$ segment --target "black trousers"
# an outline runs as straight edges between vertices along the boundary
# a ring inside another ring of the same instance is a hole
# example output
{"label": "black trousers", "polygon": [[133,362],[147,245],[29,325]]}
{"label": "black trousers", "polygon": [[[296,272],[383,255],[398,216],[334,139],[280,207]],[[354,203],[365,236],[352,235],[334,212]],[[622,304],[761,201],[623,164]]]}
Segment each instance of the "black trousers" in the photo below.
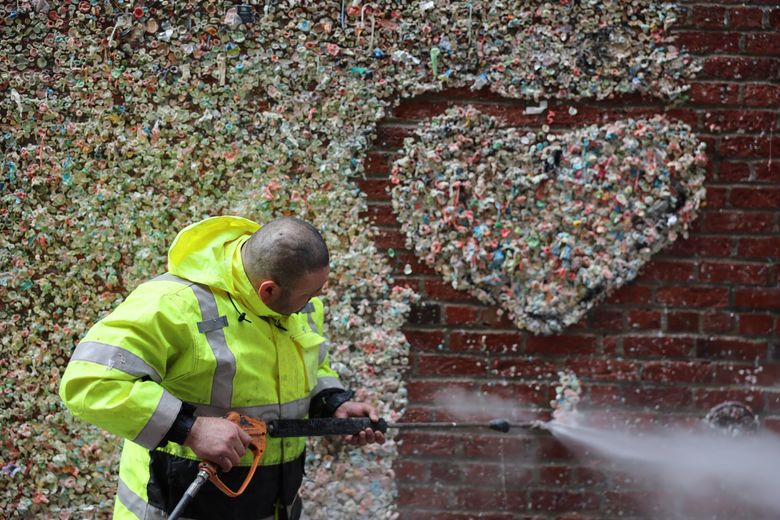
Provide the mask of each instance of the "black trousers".
{"label": "black trousers", "polygon": [[[297,493],[303,478],[305,453],[298,458],[283,464],[258,467],[247,488],[241,496],[230,498],[209,482],[203,485],[183,513],[183,517],[201,520],[220,519],[228,518],[236,520],[256,520],[273,517],[278,501],[282,519],[295,520],[300,516],[301,503]],[[150,504],[170,514],[195,478],[198,472],[198,461],[178,457],[159,451],[151,451],[150,478],[147,487],[148,499]],[[249,467],[234,467],[229,473],[220,473],[220,478],[230,489],[237,490],[245,479],[249,471]]]}

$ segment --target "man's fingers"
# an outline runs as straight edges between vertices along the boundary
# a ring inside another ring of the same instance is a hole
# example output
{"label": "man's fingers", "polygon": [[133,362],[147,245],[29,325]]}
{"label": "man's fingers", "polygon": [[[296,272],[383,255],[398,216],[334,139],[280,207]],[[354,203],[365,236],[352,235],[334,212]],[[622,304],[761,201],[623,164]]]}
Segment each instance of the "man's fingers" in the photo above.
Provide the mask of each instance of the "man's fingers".
{"label": "man's fingers", "polygon": [[238,432],[239,430],[240,439],[242,443],[244,448],[246,449],[252,440],[250,435],[245,432],[244,430],[239,428]]}

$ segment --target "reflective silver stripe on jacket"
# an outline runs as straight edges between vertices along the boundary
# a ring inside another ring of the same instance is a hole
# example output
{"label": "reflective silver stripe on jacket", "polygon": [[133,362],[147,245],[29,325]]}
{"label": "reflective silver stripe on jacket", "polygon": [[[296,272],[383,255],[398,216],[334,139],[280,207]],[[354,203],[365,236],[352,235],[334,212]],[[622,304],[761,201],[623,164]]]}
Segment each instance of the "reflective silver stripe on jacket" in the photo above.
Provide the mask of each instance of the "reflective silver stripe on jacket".
{"label": "reflective silver stripe on jacket", "polygon": [[[313,314],[316,310],[314,305],[312,302],[308,302],[301,312],[307,313],[307,317],[310,328],[317,334],[321,334],[313,318]],[[320,344],[319,355],[319,364],[322,364],[325,360],[327,354],[331,344],[327,341]]]}
{"label": "reflective silver stripe on jacket", "polygon": [[158,372],[141,358],[129,351],[117,346],[93,341],[87,341],[79,344],[72,354],[71,360],[87,361],[95,363],[124,372],[134,377],[141,377],[146,376],[159,384],[162,379]]}
{"label": "reflective silver stripe on jacket", "polygon": [[339,379],[334,377],[323,377],[318,379],[318,382],[315,388],[311,392],[312,397],[325,389],[336,388],[344,390],[345,388],[341,383]]}
{"label": "reflective silver stripe on jacket", "polygon": [[169,517],[163,510],[150,505],[146,502],[138,495],[120,478],[117,491],[117,498],[120,503],[142,520],[163,520]]}
{"label": "reflective silver stripe on jacket", "polygon": [[223,327],[227,325],[227,318],[219,315],[216,300],[211,290],[206,286],[179,277],[168,273],[156,277],[153,281],[171,281],[185,284],[193,290],[199,304],[202,320],[198,325],[198,330],[205,334],[208,343],[211,348],[217,363],[212,383],[211,406],[228,409],[232,404],[233,381],[236,371],[236,363],[235,356],[229,348],[225,337]]}
{"label": "reflective silver stripe on jacket", "polygon": [[154,412],[142,430],[132,441],[148,449],[154,449],[170,429],[181,407],[181,401],[167,391],[163,389],[163,394]]}

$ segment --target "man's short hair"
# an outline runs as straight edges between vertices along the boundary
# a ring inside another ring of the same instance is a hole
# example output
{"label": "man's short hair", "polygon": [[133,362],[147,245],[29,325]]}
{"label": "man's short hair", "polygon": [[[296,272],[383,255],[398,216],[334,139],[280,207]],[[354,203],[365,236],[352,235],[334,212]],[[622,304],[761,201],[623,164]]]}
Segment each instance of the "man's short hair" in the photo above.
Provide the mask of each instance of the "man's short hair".
{"label": "man's short hair", "polygon": [[262,226],[245,244],[244,267],[251,282],[256,285],[260,280],[271,279],[287,291],[293,288],[299,283],[299,278],[310,272],[322,269],[329,265],[329,255],[327,247],[321,235],[313,225],[297,218],[285,217],[270,222]]}

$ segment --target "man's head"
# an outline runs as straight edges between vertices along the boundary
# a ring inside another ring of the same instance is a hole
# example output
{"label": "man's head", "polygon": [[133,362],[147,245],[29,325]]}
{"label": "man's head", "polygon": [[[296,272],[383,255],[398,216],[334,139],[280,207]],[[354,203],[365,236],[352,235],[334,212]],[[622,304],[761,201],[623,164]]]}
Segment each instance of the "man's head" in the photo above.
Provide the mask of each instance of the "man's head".
{"label": "man's head", "polygon": [[302,309],[311,298],[319,294],[329,276],[329,256],[326,244],[317,229],[309,223],[293,218],[281,218],[264,225],[243,245],[242,256],[245,272],[261,300],[271,309],[282,314],[291,314]]}

